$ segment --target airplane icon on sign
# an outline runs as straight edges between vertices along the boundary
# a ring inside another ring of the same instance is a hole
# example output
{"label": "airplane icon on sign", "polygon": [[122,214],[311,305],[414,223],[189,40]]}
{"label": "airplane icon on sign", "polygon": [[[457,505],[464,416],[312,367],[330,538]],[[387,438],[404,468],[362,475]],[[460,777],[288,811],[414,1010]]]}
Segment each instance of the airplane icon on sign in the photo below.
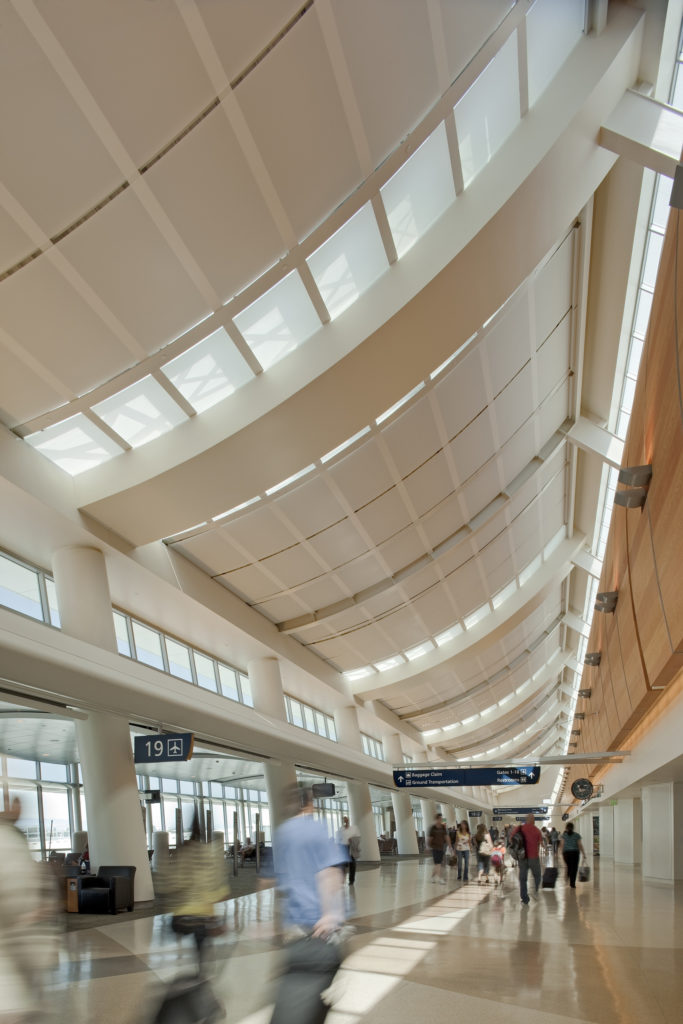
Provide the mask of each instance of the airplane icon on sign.
{"label": "airplane icon on sign", "polygon": [[167,745],[167,753],[169,757],[182,757],[182,741],[178,739],[169,739]]}

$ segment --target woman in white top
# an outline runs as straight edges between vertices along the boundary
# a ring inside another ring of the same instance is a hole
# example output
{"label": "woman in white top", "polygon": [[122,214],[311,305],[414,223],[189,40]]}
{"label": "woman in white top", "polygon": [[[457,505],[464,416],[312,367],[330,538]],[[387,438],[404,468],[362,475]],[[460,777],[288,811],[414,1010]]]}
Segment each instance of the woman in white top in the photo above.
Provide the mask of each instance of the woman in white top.
{"label": "woman in white top", "polygon": [[455,846],[457,861],[457,880],[463,880],[466,884],[468,881],[469,860],[471,849],[471,836],[467,821],[462,820],[458,825],[457,829]]}

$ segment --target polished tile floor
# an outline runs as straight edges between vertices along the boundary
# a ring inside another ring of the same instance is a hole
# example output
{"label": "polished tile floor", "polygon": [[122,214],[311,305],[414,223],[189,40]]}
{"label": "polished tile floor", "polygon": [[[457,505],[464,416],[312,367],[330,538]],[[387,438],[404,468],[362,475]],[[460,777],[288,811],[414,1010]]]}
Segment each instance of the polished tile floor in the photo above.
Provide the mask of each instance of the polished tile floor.
{"label": "polished tile floor", "polygon": [[[597,864],[592,881],[571,891],[560,880],[555,890],[542,890],[528,908],[521,908],[514,873],[509,871],[503,893],[488,886],[462,885],[452,875],[446,886],[430,884],[431,864],[407,861],[358,872],[355,888],[346,890],[348,917],[357,929],[334,987],[334,1005],[326,1024],[399,1024],[438,1020],[517,1024],[567,1024],[573,1020],[598,1024],[678,1024],[683,1018],[683,887],[643,882],[637,871],[607,862]],[[142,1024],[152,1019],[165,983],[193,963],[191,940],[177,940],[164,916],[127,921],[125,915],[108,925],[68,933],[49,997],[55,1019],[73,1024]],[[227,1024],[268,1024],[279,954],[273,935],[274,893],[267,891],[230,900],[223,906],[229,933],[212,947],[213,988],[225,1005]]]}

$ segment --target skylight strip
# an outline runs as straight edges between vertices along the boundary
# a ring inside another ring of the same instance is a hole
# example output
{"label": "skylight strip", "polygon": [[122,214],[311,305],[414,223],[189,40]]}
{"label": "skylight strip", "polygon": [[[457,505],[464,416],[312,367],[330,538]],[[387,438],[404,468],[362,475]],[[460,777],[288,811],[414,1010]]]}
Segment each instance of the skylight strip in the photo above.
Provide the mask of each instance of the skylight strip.
{"label": "skylight strip", "polygon": [[475,332],[450,356],[430,374],[430,379],[433,380],[443,372],[478,336],[478,332]]}
{"label": "skylight strip", "polygon": [[224,512],[217,516],[212,517],[212,521],[216,522],[226,518],[252,505],[261,500],[258,495]]}
{"label": "skylight strip", "polygon": [[310,465],[270,488],[265,491],[266,496],[270,496],[275,493],[285,488],[309,473],[316,469],[315,464],[310,464]]}
{"label": "skylight strip", "polygon": [[391,407],[375,419],[376,424],[379,425],[390,417],[425,387],[424,381],[422,381],[408,393],[400,399]]}
{"label": "skylight strip", "polygon": [[370,431],[370,426],[366,426],[357,433],[323,456],[322,456],[320,461],[324,464],[330,461],[343,451],[350,447],[363,437],[367,435]]}

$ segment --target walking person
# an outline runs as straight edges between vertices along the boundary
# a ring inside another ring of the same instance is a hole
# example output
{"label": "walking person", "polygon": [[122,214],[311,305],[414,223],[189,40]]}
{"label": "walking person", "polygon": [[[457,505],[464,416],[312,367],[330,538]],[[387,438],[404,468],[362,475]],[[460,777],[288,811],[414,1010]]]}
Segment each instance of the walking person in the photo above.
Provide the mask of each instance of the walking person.
{"label": "walking person", "polygon": [[455,850],[457,861],[457,880],[463,880],[466,884],[469,880],[468,874],[469,866],[469,860],[472,847],[472,839],[467,821],[463,820],[457,825]]}
{"label": "walking person", "polygon": [[519,854],[517,858],[519,869],[520,894],[522,906],[528,906],[530,899],[527,882],[529,870],[531,871],[535,885],[533,899],[538,900],[538,893],[541,883],[541,869],[539,852],[543,840],[542,833],[535,824],[535,818],[532,812],[526,816],[526,822],[511,833],[511,840],[520,835],[524,846],[523,856]]}
{"label": "walking person", "polygon": [[493,845],[490,834],[483,823],[477,827],[473,842],[477,855],[478,879],[478,884],[489,884],[489,874],[491,858],[493,851]]}
{"label": "walking person", "polygon": [[342,827],[337,831],[336,838],[337,843],[341,846],[347,855],[348,867],[348,884],[351,886],[355,884],[356,868],[356,864],[360,854],[360,833],[357,827],[350,825],[348,816],[344,816],[342,820]]}
{"label": "walking person", "polygon": [[443,864],[446,847],[451,848],[448,832],[441,813],[437,813],[429,832],[429,848],[431,849],[433,860],[433,869],[431,877],[432,883],[447,884],[443,875]]}
{"label": "walking person", "polygon": [[583,847],[580,834],[574,830],[573,823],[568,822],[560,840],[559,847],[567,868],[567,877],[571,888],[576,888],[576,880],[580,856],[585,859],[585,851]]}

